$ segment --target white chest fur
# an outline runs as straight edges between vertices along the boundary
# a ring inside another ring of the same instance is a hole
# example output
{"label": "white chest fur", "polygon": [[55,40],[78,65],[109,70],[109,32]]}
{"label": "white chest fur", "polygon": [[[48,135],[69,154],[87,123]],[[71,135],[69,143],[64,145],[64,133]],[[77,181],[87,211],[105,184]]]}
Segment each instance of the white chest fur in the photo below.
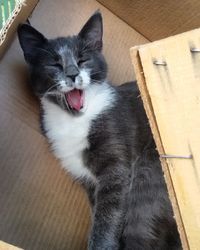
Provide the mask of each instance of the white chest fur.
{"label": "white chest fur", "polygon": [[52,146],[52,148],[55,154],[61,161],[62,165],[66,170],[72,174],[74,178],[86,178],[91,180],[96,181],[96,178],[84,164],[82,156],[83,150],[88,147],[88,135],[92,120],[94,119],[102,112],[107,108],[111,106],[114,100],[114,93],[112,89],[105,83],[100,85],[92,85],[87,89],[85,91],[85,103],[84,107],[80,116],[75,116],[71,115],[66,111],[62,110],[59,106],[51,102],[47,98],[42,98],[41,101],[44,111],[44,127],[47,132],[47,136]]}

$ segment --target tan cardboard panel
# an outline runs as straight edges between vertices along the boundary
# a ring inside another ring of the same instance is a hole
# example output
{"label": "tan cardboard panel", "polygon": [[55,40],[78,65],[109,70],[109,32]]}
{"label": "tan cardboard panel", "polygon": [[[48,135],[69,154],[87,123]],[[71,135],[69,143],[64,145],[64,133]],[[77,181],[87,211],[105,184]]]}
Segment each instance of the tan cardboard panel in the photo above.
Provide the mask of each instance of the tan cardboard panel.
{"label": "tan cardboard panel", "polygon": [[104,0],[97,0],[112,11],[126,22],[132,27],[139,32],[148,39],[152,41],[156,40],[180,33],[196,28],[200,27],[200,0],[170,0],[166,1],[160,0]]}
{"label": "tan cardboard panel", "polygon": [[28,0],[27,2],[26,0],[22,8],[18,14],[14,17],[14,14],[13,16],[14,20],[8,30],[4,41],[0,46],[0,60],[1,58],[10,44],[15,34],[15,32],[19,24],[20,23],[25,21],[31,13],[36,4],[37,4],[38,0]]}
{"label": "tan cardboard panel", "polygon": [[[192,159],[184,159],[172,158],[167,159],[168,168],[177,200],[180,212],[188,242],[189,249],[195,250],[200,249],[200,158],[199,154],[200,142],[200,77],[199,69],[200,67],[200,53],[191,53],[191,48],[200,48],[200,29],[192,31],[153,43],[146,46],[142,46],[138,49],[144,75],[146,88],[149,94],[154,114],[162,144],[164,153],[166,154],[182,156],[188,156],[192,155]],[[165,62],[166,66],[153,64],[156,59],[159,62]]]}
{"label": "tan cardboard panel", "polygon": [[22,249],[15,246],[9,244],[2,241],[0,241],[0,250],[22,250]]}
{"label": "tan cardboard panel", "polygon": [[[90,213],[87,198],[81,187],[76,183],[60,168],[60,164],[53,156],[45,139],[40,133],[39,124],[39,108],[37,100],[33,97],[27,85],[28,81],[27,70],[18,42],[16,38],[0,63],[0,174],[0,239],[25,249],[32,250],[81,250],[86,249],[87,239],[90,223]],[[100,8],[103,14],[105,35],[104,34],[105,45],[104,50],[110,70],[109,77],[117,84],[134,78],[129,57],[129,47],[147,42],[147,40],[94,0],[84,0],[70,1],[60,0],[59,4],[53,0],[43,0],[38,3],[30,20],[33,25],[48,36],[75,34],[92,13]]]}
{"label": "tan cardboard panel", "polygon": [[[151,101],[151,98],[148,91],[145,81],[143,69],[141,64],[141,60],[139,54],[138,47],[133,47],[135,48],[131,48],[131,56],[137,81],[138,86],[140,91],[144,106],[145,110],[147,114],[156,145],[158,150],[160,154],[164,154],[165,152],[162,143],[157,124],[156,119]],[[176,193],[174,189],[168,165],[167,164],[166,159],[162,158],[161,159],[162,169],[163,169],[165,180],[167,184],[168,191],[170,199],[171,200],[174,213],[177,224],[181,239],[183,248],[185,250],[189,249],[188,243],[182,219],[177,201],[176,197]]]}

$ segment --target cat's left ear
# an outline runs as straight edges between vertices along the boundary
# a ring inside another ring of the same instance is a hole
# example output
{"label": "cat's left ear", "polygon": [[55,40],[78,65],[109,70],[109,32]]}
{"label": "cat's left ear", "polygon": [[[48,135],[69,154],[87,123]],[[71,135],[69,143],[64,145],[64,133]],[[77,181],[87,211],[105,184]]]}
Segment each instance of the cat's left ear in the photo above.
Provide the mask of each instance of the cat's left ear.
{"label": "cat's left ear", "polygon": [[102,41],[103,31],[102,16],[100,12],[98,11],[93,14],[83,27],[79,33],[78,36],[86,42],[88,46],[92,48],[93,49],[101,51],[102,49],[103,43]]}

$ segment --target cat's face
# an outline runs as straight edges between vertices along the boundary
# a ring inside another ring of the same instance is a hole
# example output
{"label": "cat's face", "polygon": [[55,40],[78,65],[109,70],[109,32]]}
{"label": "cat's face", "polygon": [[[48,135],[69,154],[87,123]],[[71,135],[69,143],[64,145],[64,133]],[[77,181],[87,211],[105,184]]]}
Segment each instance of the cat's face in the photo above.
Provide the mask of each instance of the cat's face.
{"label": "cat's face", "polygon": [[31,84],[34,91],[40,98],[47,98],[58,105],[63,109],[73,114],[79,113],[83,109],[85,101],[84,98],[84,90],[94,84],[100,84],[106,79],[107,68],[105,60],[101,53],[102,47],[102,35],[103,31],[101,14],[97,12],[86,23],[77,36],[62,38],[64,37],[49,40],[28,24],[21,25],[18,29],[18,35],[20,43],[24,53],[25,58],[30,67],[31,75]]}

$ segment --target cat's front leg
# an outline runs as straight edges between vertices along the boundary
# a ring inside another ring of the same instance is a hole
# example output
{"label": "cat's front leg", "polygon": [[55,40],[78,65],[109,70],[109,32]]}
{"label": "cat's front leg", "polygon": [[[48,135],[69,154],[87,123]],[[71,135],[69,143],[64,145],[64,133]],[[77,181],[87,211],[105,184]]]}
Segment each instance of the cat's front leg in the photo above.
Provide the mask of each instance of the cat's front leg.
{"label": "cat's front leg", "polygon": [[88,250],[117,250],[119,247],[119,240],[122,230],[124,216],[125,210],[125,205],[126,193],[128,192],[129,180],[129,169],[118,166],[119,167],[112,167],[105,169],[104,173],[98,178],[98,184],[96,188],[95,199],[95,206],[93,212],[93,221],[92,228],[90,236]]}
{"label": "cat's front leg", "polygon": [[90,205],[92,209],[93,210],[95,203],[95,191],[96,185],[92,183],[86,181],[81,183],[85,190],[87,194],[90,204]]}

